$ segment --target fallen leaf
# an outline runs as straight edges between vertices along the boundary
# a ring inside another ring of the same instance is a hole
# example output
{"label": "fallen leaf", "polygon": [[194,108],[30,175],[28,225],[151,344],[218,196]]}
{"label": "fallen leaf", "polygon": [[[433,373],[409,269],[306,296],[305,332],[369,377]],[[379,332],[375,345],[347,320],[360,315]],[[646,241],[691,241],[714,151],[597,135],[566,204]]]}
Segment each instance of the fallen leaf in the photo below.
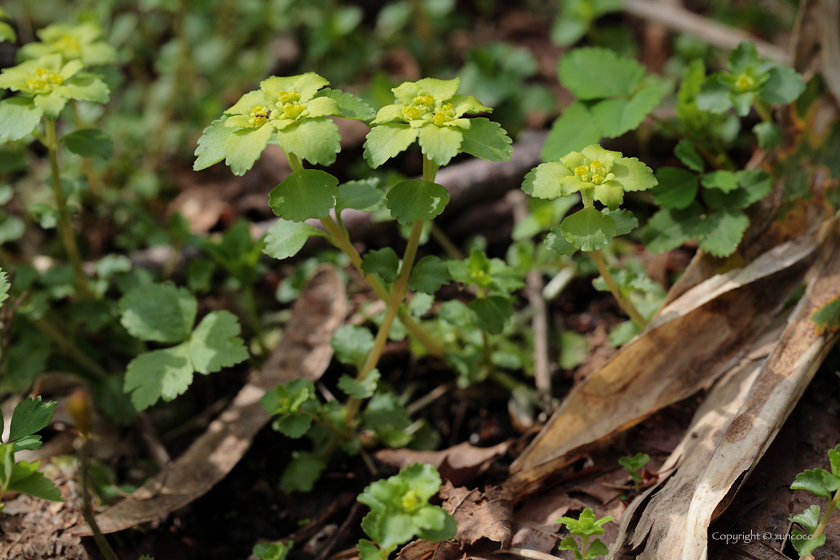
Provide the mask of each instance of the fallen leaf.
{"label": "fallen leaf", "polygon": [[512,539],[511,519],[513,515],[512,495],[508,489],[496,486],[489,486],[482,492],[461,487],[456,488],[447,481],[440,490],[440,496],[444,500],[443,508],[453,515],[458,525],[455,541],[471,545],[483,538],[500,543],[502,548],[508,548]]}
{"label": "fallen leaf", "polygon": [[[258,403],[266,390],[298,378],[318,380],[329,364],[332,356],[331,335],[340,325],[346,313],[346,298],[342,282],[334,269],[324,267],[314,275],[293,307],[292,318],[278,347],[260,371],[253,373],[251,381],[243,387],[231,403],[195,442],[163,472],[132,494],[96,517],[102,533],[111,533],[153,520],[184,506],[206,493],[233,468],[249,448],[254,436],[272,418]],[[71,534],[84,536],[91,535],[87,525],[79,525]]]}
{"label": "fallen leaf", "polygon": [[379,461],[399,469],[414,463],[423,463],[432,465],[437,469],[443,479],[450,481],[456,487],[465,485],[484,472],[498,458],[504,456],[511,444],[505,442],[489,448],[483,448],[472,446],[467,441],[445,450],[437,451],[416,451],[408,449],[385,449],[378,451],[375,455]]}

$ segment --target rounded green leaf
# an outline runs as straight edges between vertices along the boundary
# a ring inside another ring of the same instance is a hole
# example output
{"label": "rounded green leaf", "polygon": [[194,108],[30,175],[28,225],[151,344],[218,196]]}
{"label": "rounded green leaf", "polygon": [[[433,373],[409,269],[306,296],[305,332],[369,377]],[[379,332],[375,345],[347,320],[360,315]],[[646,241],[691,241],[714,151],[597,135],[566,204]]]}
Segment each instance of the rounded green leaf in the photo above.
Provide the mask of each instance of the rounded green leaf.
{"label": "rounded green leaf", "polygon": [[718,189],[724,193],[728,193],[738,188],[738,177],[736,173],[723,170],[725,171],[716,171],[705,174],[701,180],[702,184],[705,188],[713,188]]}
{"label": "rounded green leaf", "polygon": [[351,181],[339,185],[339,195],[336,204],[337,213],[346,208],[350,208],[366,212],[370,212],[383,209],[385,200],[385,192],[379,186],[379,178],[370,178],[365,180]]}
{"label": "rounded green leaf", "polygon": [[391,247],[386,247],[380,250],[376,250],[368,251],[362,259],[361,267],[365,275],[372,274],[377,274],[387,283],[391,283],[397,280],[400,260],[395,251]]}
{"label": "rounded green leaf", "polygon": [[468,306],[469,310],[473,313],[473,322],[480,329],[490,334],[499,334],[503,331],[505,324],[513,315],[513,308],[508,299],[502,296],[490,296],[483,298],[475,298]]}
{"label": "rounded green leaf", "polygon": [[432,295],[444,284],[448,284],[451,280],[447,264],[442,261],[438,256],[430,255],[419,260],[412,269],[408,284],[409,289],[427,294]]}
{"label": "rounded green leaf", "polygon": [[442,213],[449,199],[448,192],[446,188],[438,184],[417,179],[400,182],[388,192],[386,206],[391,211],[391,215],[403,225],[409,225],[419,220],[429,220]]}
{"label": "rounded green leaf", "polygon": [[699,240],[699,248],[717,257],[725,257],[731,255],[737,248],[749,224],[749,217],[741,211],[723,209],[709,214],[706,218],[710,232],[703,238]]}
{"label": "rounded green leaf", "polygon": [[586,100],[629,95],[640,82],[645,72],[644,66],[632,59],[621,57],[610,49],[593,47],[575,49],[567,52],[560,61],[558,69],[561,84],[572,92],[578,99]]}
{"label": "rounded green leaf", "polygon": [[638,220],[630,210],[616,210],[610,211],[603,208],[602,213],[609,216],[615,220],[616,224],[616,231],[615,235],[623,235],[628,233],[640,225],[639,224]]}
{"label": "rounded green leaf", "polygon": [[63,137],[62,140],[66,147],[72,152],[83,157],[98,157],[104,159],[110,159],[114,144],[108,134],[98,129],[89,128],[75,131]]}
{"label": "rounded green leaf", "polygon": [[195,370],[203,374],[208,374],[247,360],[249,356],[243,341],[239,336],[240,332],[240,326],[235,315],[225,310],[221,310],[212,312],[205,316],[191,335],[189,343],[190,359]]}
{"label": "rounded green leaf", "polygon": [[564,237],[576,247],[584,251],[592,251],[602,249],[608,245],[616,234],[616,221],[611,217],[593,208],[585,208],[565,218],[561,224],[560,229]]}
{"label": "rounded green leaf", "polygon": [[544,145],[541,156],[543,161],[555,161],[573,151],[580,151],[585,147],[599,141],[603,136],[600,130],[596,125],[590,112],[586,105],[579,101],[575,101],[566,107],[559,118],[554,122]]}
{"label": "rounded green leaf", "polygon": [[678,143],[674,150],[674,154],[678,157],[683,164],[690,169],[699,173],[702,173],[704,169],[704,163],[702,158],[691,141],[687,139],[683,138]]}
{"label": "rounded green leaf", "polygon": [[374,337],[368,329],[359,326],[349,325],[345,325],[337,330],[333,335],[331,341],[331,345],[338,360],[343,363],[361,367],[368,353],[374,344]]}
{"label": "rounded green leaf", "polygon": [[274,258],[281,260],[293,256],[299,252],[306,242],[308,238],[314,235],[325,236],[324,232],[306,223],[298,223],[280,219],[269,229],[265,239],[266,244],[263,250],[264,253]]}
{"label": "rounded green leaf", "polygon": [[177,346],[145,353],[140,355],[129,363],[125,374],[124,389],[126,393],[131,392],[131,401],[137,410],[143,410],[154,404],[162,397],[165,401],[170,401],[187,390],[193,379],[194,370],[189,358],[189,343],[184,343]]}
{"label": "rounded green leaf", "polygon": [[210,126],[204,129],[203,134],[198,141],[198,145],[194,153],[197,158],[192,169],[196,171],[204,169],[220,161],[225,158],[225,150],[224,146],[228,136],[232,132],[225,126],[226,118],[213,121]]}
{"label": "rounded green leaf", "polygon": [[[235,175],[242,175],[249,170],[265,148],[273,132],[272,126],[268,123],[257,129],[241,129],[228,132],[223,141],[223,149],[226,163]],[[218,138],[217,134],[221,135],[214,130],[214,138]]]}
{"label": "rounded green leaf", "polygon": [[563,235],[559,227],[552,228],[545,241],[545,246],[549,249],[556,252],[561,255],[567,256],[571,256],[579,249],[567,240]]}
{"label": "rounded green leaf", "polygon": [[340,149],[340,137],[337,126],[332,120],[325,117],[308,118],[277,131],[272,142],[277,144],[288,153],[292,153],[313,164],[327,166],[333,164]]}
{"label": "rounded green leaf", "polygon": [[197,310],[197,300],[188,290],[169,284],[151,284],[138,287],[127,293],[120,301],[121,323],[132,336],[148,341],[176,343],[186,340],[191,333]]}
{"label": "rounded green leaf", "polygon": [[665,208],[683,209],[695,201],[698,188],[698,178],[696,174],[682,169],[664,167],[655,172],[658,183],[651,192],[657,204]]}
{"label": "rounded green leaf", "polygon": [[318,170],[305,170],[293,172],[269,193],[269,205],[277,216],[295,222],[302,222],[308,219],[326,217],[335,205],[338,194],[338,180],[328,173]]}
{"label": "rounded green leaf", "polygon": [[531,170],[526,176],[521,187],[525,193],[540,199],[555,199],[563,194],[563,190],[562,179],[568,177],[572,177],[573,173],[563,164],[555,162],[544,163]]}
{"label": "rounded green leaf", "polygon": [[649,167],[635,158],[622,157],[615,160],[611,171],[615,176],[614,181],[618,182],[624,190],[628,192],[635,191],[641,191],[649,189],[657,185],[657,180]]}
{"label": "rounded green leaf", "polygon": [[772,104],[787,104],[796,100],[805,89],[805,84],[801,76],[794,69],[784,66],[774,66],[769,72],[769,77],[760,94],[763,99]]}
{"label": "rounded green leaf", "polygon": [[643,89],[634,94],[632,98],[614,98],[601,101],[591,107],[590,112],[595,123],[603,136],[614,138],[636,128],[659,102],[664,92],[657,84]]}
{"label": "rounded green leaf", "polygon": [[455,127],[439,127],[433,124],[427,124],[419,128],[419,143],[425,156],[441,166],[448,164],[451,159],[456,156],[459,152],[463,136],[463,132],[461,128]]}

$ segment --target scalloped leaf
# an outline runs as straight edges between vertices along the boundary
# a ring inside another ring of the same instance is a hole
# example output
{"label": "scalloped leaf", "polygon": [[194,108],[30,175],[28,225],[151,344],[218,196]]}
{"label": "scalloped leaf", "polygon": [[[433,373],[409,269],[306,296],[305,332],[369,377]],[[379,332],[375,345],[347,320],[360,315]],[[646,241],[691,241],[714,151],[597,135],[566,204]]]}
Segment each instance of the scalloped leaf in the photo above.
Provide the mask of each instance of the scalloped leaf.
{"label": "scalloped leaf", "polygon": [[602,249],[608,245],[616,234],[616,223],[613,218],[593,208],[585,208],[564,219],[560,226],[560,230],[564,237],[576,247],[584,251],[592,251]]}
{"label": "scalloped leaf", "polygon": [[305,244],[309,237],[314,236],[319,236],[326,237],[325,233],[317,228],[305,223],[288,221],[281,218],[270,228],[266,236],[265,241],[264,253],[272,257],[280,260],[291,257],[298,253]]}
{"label": "scalloped leaf", "polygon": [[340,137],[337,126],[331,119],[324,117],[308,118],[277,131],[272,142],[280,146],[286,153],[292,153],[314,165],[328,166],[335,162],[336,155],[340,150]]}
{"label": "scalloped leaf", "polygon": [[325,171],[306,169],[294,172],[287,177],[269,193],[269,205],[277,216],[295,222],[302,222],[308,219],[326,217],[335,205],[339,192],[337,179]]}
{"label": "scalloped leaf", "polygon": [[418,129],[402,123],[384,123],[373,127],[367,135],[364,147],[364,157],[368,162],[371,168],[375,169],[387,161],[405,150],[416,140],[419,133]]}
{"label": "scalloped leaf", "polygon": [[461,151],[488,161],[499,162],[509,161],[513,150],[512,141],[500,124],[485,118],[478,117],[470,119],[470,127],[462,130],[463,140],[460,147]]}
{"label": "scalloped leaf", "polygon": [[392,216],[404,225],[409,225],[419,220],[429,220],[442,213],[449,199],[448,192],[446,188],[438,184],[418,179],[414,179],[400,182],[387,193],[387,207],[390,211]]}
{"label": "scalloped leaf", "polygon": [[579,101],[574,101],[565,108],[559,118],[555,120],[545,142],[541,156],[542,161],[555,161],[571,152],[579,151],[589,145],[599,142],[602,137],[601,130],[596,125],[592,116],[586,105]]}
{"label": "scalloped leaf", "polygon": [[439,127],[433,124],[428,124],[419,128],[418,138],[423,154],[429,159],[441,166],[448,164],[450,160],[459,153],[463,137],[463,132],[461,128],[457,127]]}
{"label": "scalloped leaf", "polygon": [[687,207],[694,202],[698,189],[698,176],[694,173],[682,169],[663,167],[655,173],[658,183],[651,192],[657,204],[665,208],[682,209]]}
{"label": "scalloped leaf", "polygon": [[0,101],[0,143],[19,140],[30,134],[40,122],[44,112],[40,107],[36,106],[31,98],[17,96]]}
{"label": "scalloped leaf", "polygon": [[645,70],[643,65],[632,59],[621,57],[612,50],[596,47],[588,47],[568,51],[559,62],[558,69],[561,84],[572,92],[578,99],[587,100],[630,95],[644,76]]}

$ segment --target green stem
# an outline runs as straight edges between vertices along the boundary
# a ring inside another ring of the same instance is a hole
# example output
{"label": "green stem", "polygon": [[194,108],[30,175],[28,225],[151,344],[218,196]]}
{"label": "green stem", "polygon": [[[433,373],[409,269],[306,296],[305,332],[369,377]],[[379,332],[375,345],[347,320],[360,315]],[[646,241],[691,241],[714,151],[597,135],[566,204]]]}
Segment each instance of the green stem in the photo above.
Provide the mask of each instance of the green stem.
{"label": "green stem", "polygon": [[79,452],[80,458],[80,481],[83,500],[82,514],[91,531],[93,538],[106,560],[118,560],[117,556],[100,530],[93,514],[88,486],[88,474],[89,452],[88,447],[89,443],[88,438],[83,436],[83,442]]}
{"label": "green stem", "polygon": [[[92,195],[98,197],[101,192],[100,184],[95,174],[90,158],[82,157],[82,165],[83,171],[87,179]],[[71,105],[75,124],[78,129],[83,129],[86,125],[82,120],[79,112],[77,99],[71,100]]]}
{"label": "green stem", "polygon": [[463,260],[465,257],[464,253],[458,248],[440,227],[433,223],[431,225],[430,234],[435,240],[445,251],[451,258],[458,260]]}
{"label": "green stem", "polygon": [[811,537],[815,539],[823,534],[827,526],[830,517],[835,509],[837,509],[840,498],[840,489],[835,494],[833,498],[828,501],[827,507],[814,532]]}
{"label": "green stem", "polygon": [[62,188],[57,156],[58,144],[55,120],[45,119],[46,138],[45,136],[49,157],[53,190],[59,214],[58,218],[60,235],[73,270],[76,286],[81,296],[85,299],[93,299],[93,295],[89,288],[86,275],[83,269],[82,261],[73,232]]}
{"label": "green stem", "polygon": [[772,123],[773,119],[770,107],[768,103],[762,99],[755,97],[752,104],[762,121]]}
{"label": "green stem", "polygon": [[253,288],[251,284],[242,283],[244,287],[244,292],[246,309],[260,349],[263,359],[267,358],[269,354],[268,348],[265,342],[264,333],[261,324]]}
{"label": "green stem", "polygon": [[621,307],[637,327],[642,329],[646,326],[647,322],[629,299],[622,296],[617,284],[611,275],[600,251],[596,250],[589,253],[606,283],[609,289]]}

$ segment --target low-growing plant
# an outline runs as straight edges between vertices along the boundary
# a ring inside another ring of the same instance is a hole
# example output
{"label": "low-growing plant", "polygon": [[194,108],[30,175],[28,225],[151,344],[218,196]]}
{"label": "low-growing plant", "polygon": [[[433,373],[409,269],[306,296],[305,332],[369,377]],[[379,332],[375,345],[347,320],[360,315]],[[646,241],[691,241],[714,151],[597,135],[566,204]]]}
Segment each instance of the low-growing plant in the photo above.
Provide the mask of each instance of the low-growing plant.
{"label": "low-growing plant", "polygon": [[830,518],[840,503],[840,445],[828,451],[831,472],[819,468],[812,470],[806,470],[796,476],[796,480],[790,487],[794,490],[806,490],[817,496],[825,499],[825,508],[823,512],[819,505],[812,505],[802,513],[793,516],[789,519],[799,525],[805,532],[796,529],[792,531],[791,541],[800,558],[805,558],[812,554],[814,550],[824,545],[826,541],[825,531]]}
{"label": "low-growing plant", "polygon": [[[564,516],[556,520],[556,523],[560,523],[566,526],[572,536],[564,538],[559,545],[559,549],[572,551],[577,560],[596,558],[608,554],[609,550],[600,539],[590,540],[593,536],[602,535],[605,531],[602,526],[606,523],[614,520],[613,516],[605,516],[597,520],[592,508],[585,508],[578,519]],[[575,536],[580,537],[581,541],[579,546]]]}
{"label": "low-growing plant", "polygon": [[361,539],[358,544],[360,560],[386,560],[395,549],[416,536],[431,542],[453,539],[457,529],[455,519],[441,507],[429,504],[429,499],[440,491],[441,479],[436,469],[432,465],[415,463],[404,468],[397,475],[374,482],[358,497],[358,501],[370,507],[371,511],[362,520],[362,528],[370,539]]}
{"label": "low-growing plant", "polygon": [[636,493],[639,494],[643,480],[642,472],[646,464],[649,462],[650,458],[647,454],[642,453],[638,453],[634,456],[627,456],[621,457],[618,461],[619,465],[629,474],[634,484]]}

